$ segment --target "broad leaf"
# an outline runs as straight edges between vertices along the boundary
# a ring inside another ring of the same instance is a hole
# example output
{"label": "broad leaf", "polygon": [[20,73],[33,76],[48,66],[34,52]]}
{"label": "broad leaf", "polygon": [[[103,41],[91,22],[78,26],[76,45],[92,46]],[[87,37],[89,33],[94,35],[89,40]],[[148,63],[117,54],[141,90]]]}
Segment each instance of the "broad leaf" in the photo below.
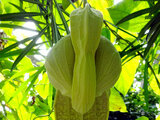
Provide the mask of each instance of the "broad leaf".
{"label": "broad leaf", "polygon": [[138,119],[135,120],[149,120],[148,117],[142,116],[143,117],[139,117]]}
{"label": "broad leaf", "polygon": [[103,17],[106,21],[107,20],[111,21],[109,14],[107,10],[107,8],[111,7],[113,4],[113,0],[88,0],[88,4],[89,3],[92,5],[90,6],[96,9],[101,11],[103,15]]}
{"label": "broad leaf", "polygon": [[139,64],[139,59],[140,59],[138,56],[134,58],[122,66],[122,71],[119,79],[116,83],[115,86],[118,90],[119,91],[125,96],[126,95],[134,80],[135,75],[136,71],[137,68]]}
{"label": "broad leaf", "polygon": [[121,96],[118,92],[118,91],[113,88],[111,88],[111,91],[109,101],[109,109],[110,111],[114,111],[127,112],[127,109],[125,104]]}
{"label": "broad leaf", "polygon": [[[120,3],[116,5],[111,7],[112,8],[108,8],[109,13],[114,23],[115,24],[123,18],[132,13],[137,11],[148,7],[148,6],[147,2],[138,1],[128,0],[123,0],[123,2],[120,2]],[[122,24],[120,24],[120,27],[125,28],[123,29],[129,30],[133,32],[137,32],[145,25],[148,20],[146,20],[144,16],[139,16],[141,17],[138,17],[129,21],[126,22]]]}
{"label": "broad leaf", "polygon": [[42,80],[41,80],[37,83],[35,88],[39,94],[43,99],[46,99],[49,94],[49,81],[46,73],[45,72],[42,76]]}
{"label": "broad leaf", "polygon": [[157,116],[156,120],[160,120],[160,115],[158,115],[158,118]]}
{"label": "broad leaf", "polygon": [[[157,95],[160,95],[160,90],[158,86],[155,78],[154,75],[152,75],[149,80],[149,82],[150,86]],[[157,77],[160,83],[160,75],[158,74],[156,74]]]}

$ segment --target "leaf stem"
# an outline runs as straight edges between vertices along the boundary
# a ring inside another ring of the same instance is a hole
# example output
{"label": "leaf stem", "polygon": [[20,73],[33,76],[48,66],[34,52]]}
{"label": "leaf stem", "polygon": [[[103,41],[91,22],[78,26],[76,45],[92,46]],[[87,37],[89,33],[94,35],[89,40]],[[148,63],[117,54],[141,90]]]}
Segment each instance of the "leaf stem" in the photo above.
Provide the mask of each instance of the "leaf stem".
{"label": "leaf stem", "polygon": [[104,20],[104,24],[106,25],[106,22],[118,29],[131,36],[137,39],[138,38],[134,35],[130,33],[123,29],[122,29],[119,27],[113,24],[106,20]]}
{"label": "leaf stem", "polygon": [[54,41],[55,43],[54,36],[54,29],[53,25],[54,27],[53,23],[54,25],[53,20],[53,0],[49,1],[51,2],[49,8],[50,6],[50,10],[51,14],[50,12],[51,24],[51,37],[49,38],[52,38],[48,41],[50,41],[50,45],[53,46]]}
{"label": "leaf stem", "polygon": [[72,5],[76,10],[76,7],[72,1],[71,0],[68,0]]}
{"label": "leaf stem", "polygon": [[88,3],[87,0],[82,1],[85,2],[83,4],[83,8],[84,8],[86,3]]}

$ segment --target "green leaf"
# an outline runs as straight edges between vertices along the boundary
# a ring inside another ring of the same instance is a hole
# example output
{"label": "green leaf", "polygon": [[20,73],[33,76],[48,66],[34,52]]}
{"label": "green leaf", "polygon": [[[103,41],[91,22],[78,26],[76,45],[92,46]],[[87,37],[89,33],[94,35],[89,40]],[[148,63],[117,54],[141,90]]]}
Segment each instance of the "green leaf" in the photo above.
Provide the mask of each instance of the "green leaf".
{"label": "green leaf", "polygon": [[[15,7],[10,6],[9,2],[11,1],[11,0],[1,0],[1,2],[3,6],[3,13],[10,13],[17,12],[17,9],[13,8]],[[17,5],[21,4],[20,3],[20,0],[13,0],[15,1],[12,0],[12,2],[13,3]]]}
{"label": "green leaf", "polygon": [[143,86],[144,90],[145,101],[146,105],[146,110],[148,110],[149,103],[149,99],[148,86],[148,58],[146,58],[145,61],[144,74],[144,82]]}
{"label": "green leaf", "polygon": [[[30,69],[34,68],[33,69],[35,68],[34,63],[33,64],[31,58],[25,56],[20,62],[17,66],[18,71],[20,72],[18,72],[19,74],[24,70],[26,70],[30,68]],[[36,68],[38,69],[37,66]],[[14,75],[15,75],[15,74],[14,73]]]}
{"label": "green leaf", "polygon": [[44,14],[36,12],[21,12],[17,13],[9,13],[0,15],[0,19],[1,21],[6,20],[14,19],[15,20],[20,18],[29,17],[37,16],[44,15]]}
{"label": "green leaf", "polygon": [[30,0],[21,0],[23,1],[31,3],[36,4],[43,6],[43,4],[38,1]]}
{"label": "green leaf", "polygon": [[32,29],[21,26],[18,25],[6,24],[1,23],[0,26],[0,27],[4,28],[2,27],[6,28],[10,28],[21,29],[32,31],[34,31],[39,32],[36,30]]}
{"label": "green leaf", "polygon": [[157,39],[157,38],[160,33],[160,28],[159,30],[160,24],[157,28],[157,29],[151,37],[149,41],[148,42],[147,46],[144,52],[144,59],[146,57],[150,49],[154,43]]}
{"label": "green leaf", "polygon": [[[122,24],[119,23],[119,27],[123,28],[124,29],[129,30],[131,32],[140,32],[138,31],[142,29],[141,28],[145,25],[148,20],[146,19],[145,19],[144,15],[142,15],[138,17],[136,16],[140,15],[138,14],[134,12],[140,11],[141,15],[143,13],[147,13],[149,11],[147,7],[148,7],[148,6],[147,2],[141,1],[125,0],[124,0],[118,4],[113,6],[109,8],[108,9],[110,15],[112,19],[114,24],[118,23],[121,19],[125,18],[123,21],[121,21]],[[135,13],[135,14],[132,15],[132,13]],[[130,17],[127,17],[127,19],[125,17],[128,16]],[[130,19],[132,18],[134,17],[134,19]],[[129,20],[130,21],[127,21],[125,20]],[[141,11],[142,10],[144,11]],[[125,21],[127,22],[124,22]]]}
{"label": "green leaf", "polygon": [[49,89],[48,100],[48,104],[50,108],[51,111],[53,107],[53,99],[52,99],[56,92],[55,88],[53,88],[53,86],[49,81]]}
{"label": "green leaf", "polygon": [[137,119],[135,120],[149,120],[149,118],[144,116],[142,116]]}
{"label": "green leaf", "polygon": [[35,88],[39,94],[43,99],[46,99],[49,94],[49,83],[47,73],[44,73],[42,76],[42,80],[41,80],[36,84]]}
{"label": "green leaf", "polygon": [[19,118],[17,110],[12,109],[12,113],[15,119],[16,120],[20,120],[20,118]]}
{"label": "green leaf", "polygon": [[13,99],[12,100],[9,104],[8,101],[10,98],[11,98],[15,91],[15,87],[13,85],[12,86],[8,80],[5,82],[5,84],[2,89],[2,90],[4,93],[5,101],[9,106],[9,107],[13,108],[17,108],[19,103],[18,102],[19,98],[20,100],[22,96],[22,94],[18,94],[18,97],[16,97]]}
{"label": "green leaf", "polygon": [[134,54],[132,55],[128,55],[124,58],[122,60],[122,66],[129,62],[131,60],[138,56],[139,55]]}
{"label": "green leaf", "polygon": [[0,51],[0,54],[5,54],[3,53],[8,52],[16,47],[21,44],[26,42],[35,38],[37,36],[32,36],[34,37],[29,37],[15,43],[7,47]]}
{"label": "green leaf", "polygon": [[150,64],[148,64],[150,69],[153,74],[154,78],[156,82],[156,84],[160,90],[160,80],[159,82],[160,79],[158,75],[157,76],[153,68]]}
{"label": "green leaf", "polygon": [[110,32],[107,28],[103,28],[101,34],[110,40]]}
{"label": "green leaf", "polygon": [[127,112],[127,109],[125,104],[121,96],[118,92],[118,91],[113,88],[111,88],[111,91],[109,101],[109,109],[110,111],[114,111]]}
{"label": "green leaf", "polygon": [[159,20],[160,22],[160,13],[157,17],[156,15],[156,18],[154,22],[152,24],[148,34],[147,35],[146,40],[148,41],[157,29],[157,28],[160,24]]}
{"label": "green leaf", "polygon": [[[52,16],[51,23],[52,33],[54,33],[54,35],[52,35],[54,41],[53,42],[56,43],[60,38],[60,34],[58,28],[58,27],[55,21],[55,17],[53,16]],[[50,40],[49,40],[51,44],[52,42],[51,40]],[[53,45],[54,44],[52,44],[52,45]]]}
{"label": "green leaf", "polygon": [[[5,19],[2,21],[32,21],[38,24],[38,23],[41,24],[46,24],[42,22],[37,20],[32,19],[22,18],[14,19],[16,18],[12,18],[10,19]],[[13,3],[9,2],[9,4],[10,4],[16,8],[21,12],[27,12],[25,10]]]}
{"label": "green leaf", "polygon": [[[136,53],[136,52],[141,50],[143,45],[144,44],[140,45],[134,46],[133,47],[126,51],[124,49],[121,53],[120,51],[121,58],[125,56],[125,55],[129,56]],[[132,45],[129,45],[126,47],[130,46]],[[125,60],[125,59],[124,58],[124,60]]]}
{"label": "green leaf", "polygon": [[31,78],[30,82],[32,82],[28,85],[30,86],[27,86],[27,88],[24,93],[23,96],[23,97],[20,102],[19,107],[22,105],[24,100],[25,100],[28,93],[33,86],[33,85],[41,72],[44,70],[44,66],[42,66]]}
{"label": "green leaf", "polygon": [[57,0],[54,0],[56,6],[59,14],[64,25],[65,29],[68,35],[70,32],[68,26],[68,25],[65,19],[59,6],[56,1]]}
{"label": "green leaf", "polygon": [[[40,9],[40,13],[43,13],[43,12],[48,13],[47,9],[46,9],[46,7],[45,7],[46,5],[45,4],[43,5],[43,4],[35,4],[38,5],[39,8]],[[39,0],[36,0],[40,2]],[[51,3],[48,3],[51,4]],[[48,1],[47,1],[48,2]],[[50,2],[51,2],[51,1]]]}
{"label": "green leaf", "polygon": [[70,14],[66,11],[64,9],[60,8],[63,13],[67,16],[70,17]]}
{"label": "green leaf", "polygon": [[[0,61],[0,71],[2,71],[4,69],[10,69],[12,65],[12,62],[6,59],[4,59]],[[1,54],[1,53],[0,52],[0,54]],[[0,76],[1,76],[1,75],[0,74]],[[2,80],[2,79],[1,78],[1,80]]]}
{"label": "green leaf", "polygon": [[72,1],[73,0],[67,0],[71,3],[69,4],[72,4],[73,8],[76,9],[76,7]]}
{"label": "green leaf", "polygon": [[153,18],[143,27],[138,36],[138,40],[139,39],[144,36],[146,31],[151,27],[151,25],[155,20],[156,19],[158,18],[156,17]]}
{"label": "green leaf", "polygon": [[47,25],[36,37],[31,41],[33,42],[30,42],[26,48],[22,51],[13,64],[11,70],[13,70],[16,66],[27,53],[35,46],[35,42],[37,41],[39,37],[43,35],[45,31],[48,27]]}
{"label": "green leaf", "polygon": [[[108,23],[114,27],[127,34],[135,38],[138,38],[136,36],[130,33],[127,31],[111,23],[112,23],[106,20],[103,21],[105,25],[108,26],[107,23]],[[106,22],[108,22],[106,23]]]}
{"label": "green leaf", "polygon": [[151,15],[154,14],[159,10],[160,10],[160,1],[158,1],[156,5],[153,6],[150,13]]}
{"label": "green leaf", "polygon": [[[4,86],[6,81],[4,80],[2,81],[0,83],[0,88],[1,90]],[[0,100],[2,100],[3,95],[1,91],[0,92]],[[1,73],[0,76],[1,81],[2,80],[1,77]]]}
{"label": "green leaf", "polygon": [[119,21],[118,21],[116,25],[118,25],[122,23],[132,19],[138,17],[142,15],[150,12],[151,10],[151,8],[148,8],[141,10],[128,15],[128,16],[125,17]]}
{"label": "green leaf", "polygon": [[[91,6],[92,7],[96,9],[96,10],[100,10],[102,12],[103,16],[103,17],[105,20],[109,20],[110,21],[111,20],[109,14],[107,10],[108,8],[112,7],[113,3],[113,0],[87,0],[87,1]],[[83,4],[83,1],[82,2]]]}
{"label": "green leaf", "polygon": [[[14,74],[9,80],[9,81],[24,75],[26,73],[33,72],[41,68],[39,67],[33,67],[29,68],[23,69],[21,71]],[[27,67],[27,66],[26,65],[26,67]]]}
{"label": "green leaf", "polygon": [[118,80],[115,85],[116,89],[120,92],[125,96],[126,95],[134,80],[135,75],[137,67],[138,67],[139,63],[139,61],[140,57],[138,56],[128,62],[122,66],[122,71],[120,76]]}
{"label": "green leaf", "polygon": [[160,65],[159,63],[158,74],[160,74]]}
{"label": "green leaf", "polygon": [[11,98],[10,96],[10,100],[9,98],[8,103],[12,101],[12,99],[18,95],[24,88],[25,90],[26,85],[27,87],[28,82],[30,82],[32,77],[30,77],[27,81],[23,82],[21,86],[19,87],[18,88],[14,93],[12,96]]}
{"label": "green leaf", "polygon": [[25,22],[29,22],[29,21],[33,22],[37,24],[47,24],[45,23],[37,20],[25,18],[15,18],[17,19],[13,18],[9,18],[11,19],[4,19],[0,21],[12,21]]}
{"label": "green leaf", "polygon": [[64,10],[67,9],[70,4],[69,0],[62,0],[62,6]]}
{"label": "green leaf", "polygon": [[7,79],[14,75],[16,72],[17,71],[13,71],[12,74],[9,69],[3,69],[1,72],[6,79],[7,77]]}
{"label": "green leaf", "polygon": [[7,119],[11,120],[15,120],[14,114],[9,112],[7,112]]}
{"label": "green leaf", "polygon": [[[17,49],[19,50],[10,51],[4,54],[0,54],[0,60],[4,60],[2,59],[7,58],[19,55],[19,54],[25,50],[22,49]],[[38,49],[33,49],[27,53],[29,54],[27,55],[32,55],[36,52],[37,52]],[[12,64],[12,66],[13,66],[13,65]]]}
{"label": "green leaf", "polygon": [[158,74],[156,74],[157,78],[157,79],[156,81],[154,74],[153,76],[152,74],[149,80],[150,87],[153,89],[154,93],[157,93],[155,94],[160,95],[160,90],[158,84],[157,85],[157,80],[158,80],[159,83],[160,81],[160,75]]}
{"label": "green leaf", "polygon": [[13,3],[9,2],[9,4],[10,4],[16,8],[21,12],[25,12],[22,8]]}
{"label": "green leaf", "polygon": [[156,120],[160,120],[160,115],[158,115],[158,118],[157,116]]}
{"label": "green leaf", "polygon": [[[10,98],[8,101],[8,103],[12,101],[11,100],[19,94],[22,90],[26,89],[27,86],[29,82],[33,81],[34,83],[35,79],[37,79],[38,76],[43,69],[42,68],[44,67],[38,67],[36,68],[38,71],[36,73],[29,77],[29,79],[28,79],[22,83],[20,87],[18,87],[18,88]],[[17,76],[16,75],[16,77],[17,77]],[[13,80],[13,77],[12,78]],[[24,97],[24,96],[23,95],[23,97]]]}

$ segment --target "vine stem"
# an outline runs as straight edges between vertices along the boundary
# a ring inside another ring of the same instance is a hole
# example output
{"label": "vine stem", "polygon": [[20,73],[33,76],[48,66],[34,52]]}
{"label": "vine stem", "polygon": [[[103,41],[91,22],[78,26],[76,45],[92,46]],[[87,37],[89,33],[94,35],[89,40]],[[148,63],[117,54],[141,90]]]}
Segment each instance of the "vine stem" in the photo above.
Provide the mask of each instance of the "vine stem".
{"label": "vine stem", "polygon": [[85,5],[87,2],[87,0],[83,0],[83,7],[85,7]]}

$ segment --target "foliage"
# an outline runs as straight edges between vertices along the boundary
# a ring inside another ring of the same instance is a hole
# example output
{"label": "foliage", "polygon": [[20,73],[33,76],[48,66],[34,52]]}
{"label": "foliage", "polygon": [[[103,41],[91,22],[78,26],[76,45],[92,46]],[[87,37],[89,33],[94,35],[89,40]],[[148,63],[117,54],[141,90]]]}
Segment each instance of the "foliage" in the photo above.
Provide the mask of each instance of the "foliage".
{"label": "foliage", "polygon": [[149,118],[149,120],[155,120],[157,114],[158,115],[160,112],[155,105],[160,103],[159,102],[158,100],[160,97],[155,94],[151,89],[148,94],[149,96],[149,105],[147,108],[145,102],[145,98],[143,94],[144,90],[142,89],[140,89],[140,92],[137,92],[135,89],[131,88],[128,93],[126,97],[124,99],[126,105],[128,110],[131,115],[130,116],[137,118],[143,116],[145,116]]}
{"label": "foliage", "polygon": [[[10,120],[27,120],[32,119],[47,120],[45,119],[54,120],[54,107],[53,109],[55,91],[54,87],[49,83],[46,71],[45,72],[44,64],[45,56],[40,52],[43,48],[47,50],[57,43],[59,39],[65,35],[70,33],[69,24],[70,26],[69,15],[77,7],[83,6],[83,2],[80,0],[23,0],[16,0],[12,1],[6,0],[0,0],[0,25],[2,32],[1,31],[0,42],[0,101],[1,105],[0,110],[0,118],[3,120],[7,119]],[[148,109],[152,105],[159,103],[158,99],[160,94],[160,42],[160,35],[159,37],[160,29],[160,2],[152,0],[150,1],[142,1],[124,0],[115,5],[113,0],[88,0],[91,6],[101,11],[104,17],[104,23],[102,31],[102,34],[113,42],[121,56],[122,64],[122,73],[118,81],[112,90],[110,100],[110,110],[115,111],[128,112],[131,114],[136,115],[132,112],[140,113],[139,116],[144,116],[141,111],[145,111],[145,116],[151,119],[156,119],[149,115],[152,111],[154,113],[153,117],[159,114],[156,108]],[[27,36],[23,35],[20,39],[13,35],[13,31],[18,28],[34,32],[36,35]],[[142,83],[142,89],[139,91],[130,91],[131,86],[136,83],[135,79]],[[35,29],[23,26],[24,23],[28,21],[33,22],[37,28]],[[129,100],[133,100],[130,105],[126,103]],[[42,56],[40,60],[37,59],[36,55]],[[154,99],[151,99],[150,94],[154,96]],[[142,98],[141,103],[137,101]],[[23,44],[23,49],[19,46]]]}

